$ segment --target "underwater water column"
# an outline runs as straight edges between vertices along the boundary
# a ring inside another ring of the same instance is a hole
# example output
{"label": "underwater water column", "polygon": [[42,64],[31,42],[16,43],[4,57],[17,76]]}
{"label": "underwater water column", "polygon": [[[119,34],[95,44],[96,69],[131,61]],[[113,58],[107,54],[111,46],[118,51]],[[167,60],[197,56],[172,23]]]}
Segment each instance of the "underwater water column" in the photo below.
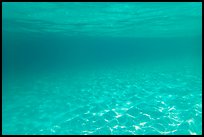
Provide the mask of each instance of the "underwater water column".
{"label": "underwater water column", "polygon": [[196,2],[89,2],[85,3],[81,2],[2,2],[2,9],[2,131],[2,135],[202,135],[202,2]]}

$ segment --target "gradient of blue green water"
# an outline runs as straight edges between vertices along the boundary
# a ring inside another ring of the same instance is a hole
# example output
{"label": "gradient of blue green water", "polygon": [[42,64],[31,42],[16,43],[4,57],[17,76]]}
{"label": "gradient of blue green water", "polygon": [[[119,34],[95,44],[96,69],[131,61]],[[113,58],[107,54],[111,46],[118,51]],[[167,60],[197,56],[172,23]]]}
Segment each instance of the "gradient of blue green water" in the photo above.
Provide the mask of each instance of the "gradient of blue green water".
{"label": "gradient of blue green water", "polygon": [[183,3],[84,3],[7,3],[3,2],[3,55],[2,120],[2,134],[9,134],[111,134],[116,135],[137,134],[141,135],[160,134],[180,135],[185,134],[202,134],[202,50],[201,40],[202,18],[202,4],[189,2]]}

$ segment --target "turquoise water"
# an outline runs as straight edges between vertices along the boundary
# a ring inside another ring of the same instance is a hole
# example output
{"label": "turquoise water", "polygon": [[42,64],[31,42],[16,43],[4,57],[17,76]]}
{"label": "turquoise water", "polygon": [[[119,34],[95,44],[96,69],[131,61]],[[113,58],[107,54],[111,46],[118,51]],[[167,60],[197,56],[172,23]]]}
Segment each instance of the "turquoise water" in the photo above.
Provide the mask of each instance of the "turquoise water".
{"label": "turquoise water", "polygon": [[185,135],[202,134],[202,38],[202,3],[185,2],[181,3],[152,3],[148,2],[128,3],[47,3],[2,3],[2,14],[3,44],[2,85],[2,134],[43,135],[112,135]]}

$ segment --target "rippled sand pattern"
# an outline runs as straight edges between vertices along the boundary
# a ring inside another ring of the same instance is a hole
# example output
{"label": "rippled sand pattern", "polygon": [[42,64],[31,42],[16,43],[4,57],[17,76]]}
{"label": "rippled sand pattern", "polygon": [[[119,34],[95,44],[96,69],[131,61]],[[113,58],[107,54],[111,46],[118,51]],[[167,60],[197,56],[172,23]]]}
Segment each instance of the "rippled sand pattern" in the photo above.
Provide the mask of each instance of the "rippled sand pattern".
{"label": "rippled sand pattern", "polygon": [[80,74],[73,79],[69,81],[70,77],[65,71],[60,75],[51,74],[47,75],[33,76],[28,79],[19,79],[4,88],[9,92],[3,94],[3,134],[92,134],[131,134],[171,134],[201,134],[202,109],[201,98],[201,75],[194,73],[192,67],[187,67],[182,71],[169,72],[157,69],[153,70],[147,69],[132,69],[128,71],[122,70],[109,70],[86,72],[84,75]]}

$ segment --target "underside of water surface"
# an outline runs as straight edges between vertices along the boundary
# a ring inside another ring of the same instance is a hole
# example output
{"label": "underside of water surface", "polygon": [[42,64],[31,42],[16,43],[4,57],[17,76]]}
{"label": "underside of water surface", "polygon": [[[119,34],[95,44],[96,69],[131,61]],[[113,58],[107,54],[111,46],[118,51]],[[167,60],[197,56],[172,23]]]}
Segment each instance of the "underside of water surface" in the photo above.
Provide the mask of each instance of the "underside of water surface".
{"label": "underside of water surface", "polygon": [[62,2],[48,3],[42,2],[28,3],[2,2],[2,32],[3,36],[2,55],[2,134],[7,135],[202,135],[202,3],[198,2],[114,2],[86,2],[74,2],[70,3]]}

